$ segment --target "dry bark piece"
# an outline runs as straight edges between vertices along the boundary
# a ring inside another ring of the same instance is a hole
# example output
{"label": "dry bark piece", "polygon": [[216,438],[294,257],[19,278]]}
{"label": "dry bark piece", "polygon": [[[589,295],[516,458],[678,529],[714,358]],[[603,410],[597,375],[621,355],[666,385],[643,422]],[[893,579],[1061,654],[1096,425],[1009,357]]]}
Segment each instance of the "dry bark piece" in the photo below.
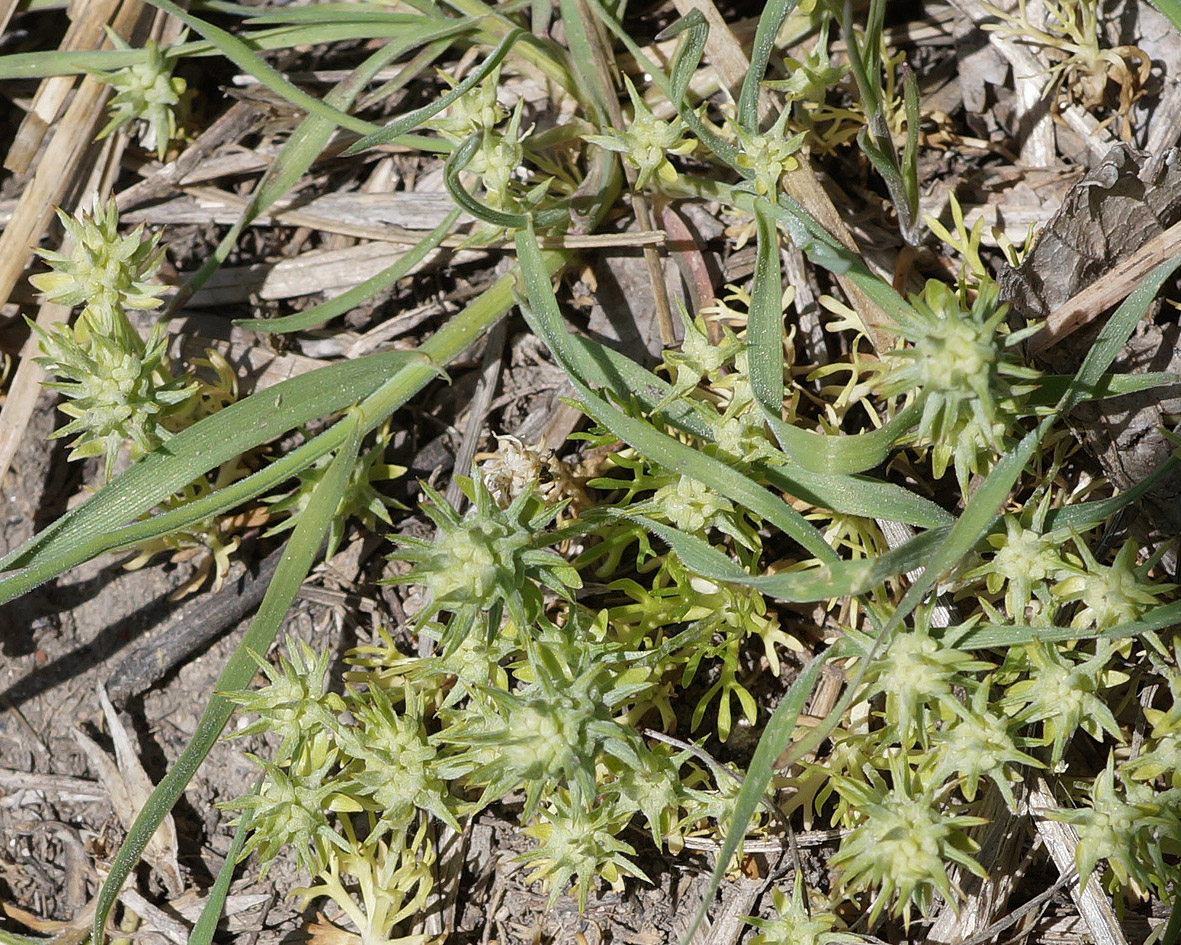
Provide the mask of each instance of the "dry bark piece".
{"label": "dry bark piece", "polygon": [[[1045,318],[1120,263],[1181,219],[1181,153],[1174,149],[1154,158],[1122,144],[1073,187],[1018,269],[1007,269],[999,276],[1002,297],[1029,318]],[[1106,476],[1120,489],[1127,489],[1153,472],[1166,460],[1173,449],[1160,431],[1168,416],[1181,413],[1181,397],[1176,387],[1127,395],[1116,399],[1080,405],[1073,413],[1085,443],[1098,460]],[[1112,367],[1116,373],[1181,372],[1181,325],[1159,318],[1143,320]],[[1181,533],[1181,475],[1167,476],[1143,497],[1140,537],[1169,539]],[[1038,357],[1053,373],[1074,373],[1092,344],[1100,323],[1095,323],[1043,351]]]}
{"label": "dry bark piece", "polygon": [[1024,312],[1036,318],[1044,318],[1131,253],[1181,218],[1181,153],[1174,149],[1154,158],[1125,145],[1117,145],[1106,156],[1104,160],[1071,188],[1058,211],[1050,218],[1018,270],[1006,269],[999,278],[1003,296]]}

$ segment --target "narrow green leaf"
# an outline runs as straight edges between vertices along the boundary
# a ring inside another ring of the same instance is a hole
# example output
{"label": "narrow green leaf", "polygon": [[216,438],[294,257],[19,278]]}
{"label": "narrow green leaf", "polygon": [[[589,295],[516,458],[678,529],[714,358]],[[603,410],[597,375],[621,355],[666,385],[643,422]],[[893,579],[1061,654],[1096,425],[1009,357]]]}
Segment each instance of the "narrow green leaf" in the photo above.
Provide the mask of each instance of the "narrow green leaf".
{"label": "narrow green leaf", "polygon": [[224,729],[235,707],[223,694],[248,687],[258,667],[251,653],[267,653],[324,541],[358,455],[361,436],[359,418],[356,414],[342,423],[350,429],[346,439],[314,491],[293,532],[277,570],[256,615],[215,685],[215,692],[202,715],[191,740],[156,788],[135,820],[117,854],[97,898],[92,930],[92,945],[102,944],[107,917],[123,886],[157,828],[173,807]]}
{"label": "narrow green leaf", "polygon": [[273,319],[251,319],[235,320],[234,325],[262,333],[286,333],[318,327],[330,320],[355,308],[374,295],[401,279],[438,247],[454,227],[462,211],[457,207],[427,236],[385,269],[337,297],[300,313]]}
{"label": "narrow green leaf", "polygon": [[[1159,10],[1168,19],[1175,29],[1181,32],[1181,3],[1176,0],[1148,0],[1151,4]],[[1177,913],[1169,924],[1171,929],[1175,928],[1174,935],[1181,934],[1181,913]]]}
{"label": "narrow green leaf", "polygon": [[374,391],[398,368],[423,359],[417,352],[396,352],[373,355],[328,366],[272,386],[224,409],[175,435],[163,446],[134,464],[92,496],[0,561],[0,569],[25,568],[20,573],[0,578],[0,603],[64,570],[60,565],[73,546],[83,544],[146,513],[199,476],[257,446],[310,421],[345,408]]}
{"label": "narrow green leaf", "polygon": [[1181,256],[1160,265],[1141,281],[1104,325],[1084,360],[1074,382],[1059,408],[1062,413],[1069,410],[1083,400],[1087,391],[1096,388],[1152,302],[1164,282],[1181,264]]}
{"label": "narrow green leaf", "polygon": [[[560,351],[559,359],[563,365],[589,383],[608,391],[621,403],[632,397],[647,412],[667,423],[702,439],[712,439],[712,425],[719,415],[702,404],[678,400],[655,410],[672,388],[669,383],[621,353],[590,339],[567,332],[547,336]],[[766,418],[782,450],[793,465],[824,477],[860,473],[880,465],[888,459],[891,448],[918,422],[922,406],[913,403],[878,429],[850,435],[826,434],[800,429],[781,419],[770,416]]]}
{"label": "narrow green leaf", "polygon": [[[650,424],[630,418],[610,405],[571,371],[568,377],[584,401],[584,411],[617,436],[660,465],[695,479],[746,507],[780,529],[822,562],[836,562],[838,558],[819,533],[794,509],[729,465],[699,452],[654,429]],[[562,337],[565,333],[550,279],[542,264],[540,251],[530,228],[517,233],[516,246],[529,306],[524,313],[533,330],[549,344],[557,357],[570,353],[571,348]]]}
{"label": "narrow green leaf", "polygon": [[824,665],[833,653],[831,647],[812,658],[795,680],[768,721],[734,802],[731,823],[742,823],[742,829],[730,829],[717,855],[711,881],[691,926],[682,938],[683,944],[693,941],[695,932],[700,926],[731,862],[741,846],[746,827],[761,803],[780,755],[789,744],[801,714],[815,688]]}
{"label": "narrow green leaf", "polygon": [[1135,485],[1113,497],[1050,510],[1046,517],[1045,528],[1047,532],[1065,528],[1083,531],[1106,521],[1124,507],[1137,500],[1168,476],[1174,474],[1181,462],[1173,455],[1154,471]]}
{"label": "narrow green leaf", "polygon": [[[204,903],[200,914],[190,934],[187,945],[211,945],[223,912],[224,906],[237,865],[249,833],[254,811],[248,809],[243,811],[239,817],[230,848]],[[259,788],[261,782],[255,784],[255,791]]]}
{"label": "narrow green leaf", "polygon": [[155,7],[175,17],[214,44],[225,57],[289,103],[331,123],[363,135],[377,131],[376,126],[348,114],[310,95],[292,84],[257,55],[249,46],[233,35],[185,11],[169,0],[147,0]]}
{"label": "narrow green leaf", "polygon": [[652,461],[674,472],[694,479],[756,514],[794,540],[821,562],[834,563],[840,559],[813,526],[788,504],[750,479],[731,465],[709,456],[654,429],[650,424],[630,417],[615,408],[575,377],[569,378],[582,400],[582,409],[597,422]]}
{"label": "narrow green leaf", "polygon": [[950,627],[943,637],[947,645],[961,649],[1002,649],[1039,640],[1045,643],[1093,639],[1130,639],[1176,627],[1181,621],[1181,600],[1153,607],[1137,620],[1127,622],[1099,631],[1068,627],[1048,626],[998,625],[981,623],[966,627]]}
{"label": "narrow green leaf", "polygon": [[747,357],[749,381],[755,399],[765,416],[779,419],[782,413],[784,397],[783,370],[784,366],[783,349],[784,315],[782,304],[783,291],[778,230],[771,217],[769,201],[760,197],[754,203],[756,228],[756,257],[747,325]]}
{"label": "narrow green leaf", "polygon": [[[342,429],[334,425],[308,443],[246,477],[207,496],[184,504],[167,512],[159,513],[124,526],[100,531],[85,540],[69,543],[49,560],[35,561],[24,569],[13,572],[0,585],[9,599],[20,596],[43,581],[105,553],[132,547],[197,526],[211,517],[225,513],[248,501],[275,489],[340,444]],[[52,569],[53,573],[46,577],[45,569]]]}
{"label": "narrow green leaf", "polygon": [[955,517],[935,503],[896,484],[860,476],[818,474],[799,468],[759,465],[759,475],[781,491],[821,508],[845,515],[899,522],[922,528],[934,528],[950,525]]}
{"label": "narrow green leaf", "polygon": [[[1151,372],[1142,374],[1110,373],[1104,374],[1096,385],[1089,388],[1079,387],[1083,401],[1090,401],[1114,398],[1144,391],[1181,385],[1181,374],[1165,372]],[[1033,382],[1037,388],[1029,395],[1028,402],[1031,406],[1042,406],[1057,403],[1073,380],[1071,375],[1045,375]]]}
{"label": "narrow green leaf", "polygon": [[797,4],[799,0],[769,0],[759,17],[750,59],[750,65],[741,88],[737,109],[738,123],[751,134],[759,132],[758,107],[758,96],[761,84],[764,79],[779,32],[785,21]]}
{"label": "narrow green leaf", "polygon": [[702,539],[641,515],[605,508],[598,513],[607,517],[622,518],[635,522],[665,542],[689,570],[707,579],[751,587],[774,599],[795,603],[807,603],[844,597],[868,592],[890,578],[922,567],[938,544],[950,532],[947,526],[923,532],[900,547],[878,557],[858,560],[843,560],[813,568],[770,575],[750,575],[732,559]]}
{"label": "narrow green leaf", "polygon": [[879,429],[851,435],[824,434],[800,429],[778,418],[766,417],[782,451],[795,463],[815,473],[831,475],[860,473],[884,463],[888,458],[891,449],[905,433],[917,424],[921,411],[921,405],[913,404],[904,409]]}
{"label": "narrow green leaf", "polygon": [[347,22],[378,24],[390,22],[411,25],[423,18],[420,14],[400,14],[381,6],[364,3],[319,2],[309,7],[286,7],[262,12],[252,11],[244,22],[248,25],[258,25],[280,23],[316,23],[321,24]]}
{"label": "narrow green leaf", "polygon": [[669,98],[676,108],[680,117],[713,156],[721,160],[745,178],[752,176],[752,171],[737,166],[738,149],[705,124],[687,99],[688,88],[704,53],[709,29],[708,23],[700,10],[694,9],[657,35],[659,41],[685,34],[674,54],[669,72]]}
{"label": "narrow green leaf", "polygon": [[477,219],[494,226],[512,230],[522,230],[530,224],[530,218],[528,214],[510,213],[489,207],[479,201],[464,187],[459,175],[474,156],[481,144],[483,137],[482,133],[476,133],[467,138],[462,145],[452,152],[444,166],[444,181],[447,191],[458,207]]}
{"label": "narrow green leaf", "polygon": [[595,24],[586,17],[586,5],[575,0],[558,0],[558,10],[565,33],[565,37],[570,56],[570,65],[581,93],[580,98],[585,104],[587,114],[600,128],[609,123],[608,97],[613,97],[617,94],[615,89],[604,86],[604,76],[595,63],[599,47],[591,38],[588,31]]}
{"label": "narrow green leaf", "polygon": [[350,147],[346,153],[352,155],[369,148],[387,143],[409,132],[442,111],[481,82],[499,66],[511,49],[521,37],[527,35],[524,30],[514,29],[507,34],[482,64],[454,88],[431,103],[404,115],[377,131],[367,135]]}
{"label": "narrow green leaf", "polygon": [[[334,23],[264,29],[244,34],[240,41],[251,51],[261,52],[314,44],[366,39],[390,39],[401,50],[429,41],[441,32],[445,35],[459,31],[463,25],[458,21],[441,21],[441,25],[418,17],[420,26],[407,25],[397,21],[374,23]],[[146,61],[147,53],[144,49],[110,50],[49,50],[0,56],[0,80],[34,79],[94,72],[106,72],[140,64]],[[218,47],[204,39],[168,46],[161,50],[166,59],[203,58],[223,55]]]}

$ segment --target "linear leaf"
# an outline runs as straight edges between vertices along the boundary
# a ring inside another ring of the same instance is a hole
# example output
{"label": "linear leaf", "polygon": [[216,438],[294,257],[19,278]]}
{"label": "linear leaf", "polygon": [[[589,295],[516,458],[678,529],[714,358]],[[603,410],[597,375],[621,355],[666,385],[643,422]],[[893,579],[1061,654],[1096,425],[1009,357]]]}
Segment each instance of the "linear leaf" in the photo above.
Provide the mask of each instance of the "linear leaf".
{"label": "linear leaf", "polygon": [[[133,520],[155,507],[194,479],[249,450],[310,421],[348,407],[377,389],[396,369],[423,358],[416,352],[395,352],[372,355],[322,368],[259,391],[178,433],[157,450],[143,457],[91,497],[0,561],[0,569],[25,568],[18,574],[24,590],[61,572],[60,561],[73,545],[80,544]],[[13,598],[17,575],[0,577],[0,603]]]}
{"label": "linear leaf", "polygon": [[126,881],[159,824],[171,810],[221,734],[235,707],[223,693],[246,689],[258,669],[253,654],[267,653],[325,538],[358,456],[361,434],[359,417],[354,415],[344,422],[350,433],[310,497],[309,503],[301,514],[275,574],[254,619],[220,675],[192,738],[144,805],[116,855],[97,898],[92,930],[92,942],[101,944],[107,917]]}
{"label": "linear leaf", "polygon": [[[593,391],[573,372],[568,372],[570,380],[583,399],[585,411],[614,434],[660,465],[697,480],[719,493],[740,503],[778,528],[823,562],[836,562],[838,558],[819,533],[794,509],[731,466],[706,455],[656,430],[649,424],[626,416]],[[520,231],[516,239],[518,256],[529,305],[524,311],[530,326],[547,342],[558,357],[571,350],[562,338],[565,332],[549,275],[543,267],[540,252],[530,231]]]}
{"label": "linear leaf", "polygon": [[272,319],[244,319],[234,321],[235,326],[263,333],[285,333],[318,327],[330,320],[353,309],[380,291],[394,284],[425,259],[428,254],[439,246],[455,225],[462,211],[456,208],[427,236],[385,269],[333,299],[296,314]]}

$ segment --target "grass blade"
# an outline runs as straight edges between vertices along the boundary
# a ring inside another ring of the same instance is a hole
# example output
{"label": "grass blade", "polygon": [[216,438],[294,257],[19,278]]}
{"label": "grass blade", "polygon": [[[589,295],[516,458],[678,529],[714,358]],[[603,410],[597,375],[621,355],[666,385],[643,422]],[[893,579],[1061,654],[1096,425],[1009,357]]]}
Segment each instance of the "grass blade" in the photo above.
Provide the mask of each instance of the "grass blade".
{"label": "grass blade", "polygon": [[[1148,0],[1151,4],[1163,14],[1177,30],[1181,32],[1181,3],[1176,0]],[[1181,932],[1181,914],[1175,910],[1175,915],[1170,921],[1170,929],[1176,927],[1174,937]]]}
{"label": "grass blade", "polygon": [[62,571],[70,550],[146,513],[203,474],[257,446],[310,421],[348,407],[377,389],[397,368],[423,359],[414,351],[374,355],[329,366],[274,385],[224,409],[175,435],[160,449],[142,458],[88,499],[0,561],[0,569],[25,568],[17,574],[0,578],[0,604]]}
{"label": "grass blade", "polygon": [[784,316],[782,303],[783,289],[779,247],[779,233],[769,213],[770,203],[760,198],[754,204],[757,237],[755,265],[746,333],[749,382],[755,398],[765,416],[778,418],[782,415],[784,396],[783,368],[784,364],[783,348]]}
{"label": "grass blade", "polygon": [[731,817],[732,824],[742,823],[741,830],[731,828],[718,852],[712,877],[700,907],[690,927],[681,940],[686,945],[693,941],[726,872],[741,844],[746,828],[760,804],[771,778],[780,753],[789,744],[800,716],[818,681],[822,668],[832,654],[831,647],[813,658],[796,679],[768,721],[734,802]]}
{"label": "grass blade", "polygon": [[216,932],[235,871],[248,835],[253,816],[252,810],[245,810],[241,813],[232,841],[231,846],[213,884],[208,893],[204,906],[190,934],[187,945],[211,945],[213,937]]}
{"label": "grass blade", "polygon": [[792,11],[797,6],[798,0],[770,0],[759,17],[748,70],[741,87],[737,109],[738,122],[748,132],[752,134],[759,132],[758,101],[760,86],[766,73],[779,31]]}
{"label": "grass blade", "polygon": [[350,147],[345,154],[352,155],[366,149],[387,143],[410,131],[439,113],[468,92],[499,66],[516,42],[526,34],[524,30],[514,29],[507,34],[481,65],[450,91],[429,104],[404,115],[379,130],[367,135]]}
{"label": "grass blade", "polygon": [[[789,505],[748,478],[730,465],[708,456],[656,430],[648,423],[626,416],[593,391],[575,373],[569,372],[569,379],[583,399],[586,412],[618,437],[661,465],[696,479],[719,493],[740,502],[791,537],[822,562],[835,563],[839,558],[813,527]],[[572,351],[562,337],[565,332],[549,275],[542,263],[541,253],[530,227],[516,235],[516,248],[529,305],[523,308],[526,318],[535,332],[547,342],[558,357]]]}
{"label": "grass blade", "polygon": [[922,533],[898,548],[875,558],[839,562],[807,570],[769,575],[751,575],[728,556],[702,539],[641,515],[613,510],[602,510],[600,514],[633,521],[664,541],[691,572],[712,580],[749,586],[774,599],[795,603],[807,603],[865,593],[890,578],[921,567],[949,531],[947,526]]}
{"label": "grass blade", "polygon": [[235,36],[185,11],[169,0],[146,0],[152,5],[180,20],[215,46],[221,54],[259,82],[291,104],[334,125],[365,135],[379,130],[371,123],[350,115],[296,87],[264,61],[245,43]]}
{"label": "grass blade", "polygon": [[266,654],[325,538],[357,457],[361,438],[359,417],[355,414],[343,423],[349,428],[347,438],[314,491],[297,524],[277,570],[256,615],[221,675],[191,740],[148,799],[118,851],[97,898],[91,938],[94,945],[102,943],[107,917],[124,884],[161,821],[172,809],[192,777],[221,734],[235,707],[222,693],[248,688],[258,667],[251,653]]}
{"label": "grass blade", "polygon": [[262,333],[286,333],[318,327],[330,320],[353,309],[372,296],[400,280],[438,247],[454,227],[462,212],[456,208],[427,236],[385,269],[337,297],[300,313],[273,319],[251,319],[235,320],[234,325]]}

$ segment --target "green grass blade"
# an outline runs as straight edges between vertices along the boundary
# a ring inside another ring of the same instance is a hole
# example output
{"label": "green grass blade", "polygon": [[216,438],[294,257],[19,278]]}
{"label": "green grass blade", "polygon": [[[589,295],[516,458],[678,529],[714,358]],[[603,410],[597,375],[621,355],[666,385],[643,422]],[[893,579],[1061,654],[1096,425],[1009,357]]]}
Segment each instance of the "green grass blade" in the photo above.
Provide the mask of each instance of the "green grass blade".
{"label": "green grass blade", "polygon": [[1162,465],[1136,484],[1113,497],[1050,510],[1047,515],[1044,530],[1048,532],[1064,528],[1083,531],[1108,520],[1117,512],[1150,491],[1163,479],[1176,472],[1181,462],[1176,456],[1171,456]]}
{"label": "green grass blade", "polygon": [[[230,848],[214,882],[207,895],[206,901],[188,939],[187,945],[211,945],[213,937],[216,932],[235,871],[248,835],[253,816],[253,810],[244,810],[240,815]],[[255,790],[259,789],[256,783]]]}
{"label": "green grass blade", "polygon": [[[202,498],[124,526],[101,531],[86,540],[69,543],[52,558],[53,577],[101,554],[139,545],[156,538],[181,532],[212,517],[226,512],[277,487],[341,444],[343,429],[336,424],[302,446],[245,478]],[[4,593],[16,598],[47,579],[45,572],[35,563],[11,575],[11,585],[4,584]]]}
{"label": "green grass blade", "polygon": [[767,575],[751,575],[731,558],[702,539],[641,515],[605,508],[597,513],[610,518],[623,518],[635,522],[666,543],[690,571],[707,579],[752,587],[771,598],[793,603],[811,603],[868,592],[889,578],[922,567],[938,544],[950,531],[946,526],[922,533],[898,548],[875,558],[837,562],[807,570]]}
{"label": "green grass blade", "polygon": [[759,132],[758,107],[758,96],[761,84],[765,76],[779,31],[799,0],[771,0],[764,8],[759,17],[752,49],[749,68],[741,88],[737,108],[738,123],[751,134]]}
{"label": "green grass blade", "polygon": [[[1181,32],[1181,3],[1176,0],[1148,0],[1152,5],[1168,19],[1175,29]],[[1181,912],[1170,919],[1170,928],[1174,928],[1174,919],[1177,921],[1175,936],[1181,932]]]}
{"label": "green grass blade", "polygon": [[385,269],[337,297],[300,313],[273,319],[244,319],[233,322],[236,326],[264,333],[284,333],[319,327],[331,319],[351,310],[380,291],[394,284],[420,263],[439,246],[454,227],[462,212],[457,207],[429,234],[409,251]]}
{"label": "green grass blade", "polygon": [[384,144],[409,132],[442,111],[481,82],[500,65],[511,49],[521,37],[527,35],[524,30],[514,29],[507,34],[481,65],[450,91],[433,102],[404,115],[377,131],[367,135],[349,148],[345,154],[352,155],[369,148]]}
{"label": "green grass blade", "polygon": [[781,418],[784,398],[783,355],[784,313],[782,305],[783,289],[778,229],[770,216],[770,202],[760,198],[754,204],[757,237],[756,258],[746,332],[749,382],[755,399],[765,416]]}
{"label": "green grass blade", "polygon": [[1096,388],[1125,344],[1165,281],[1181,264],[1181,256],[1158,265],[1128,296],[1103,327],[1088,353],[1074,381],[1059,407],[1061,413],[1070,410],[1085,398],[1086,391]]}
{"label": "green grass blade", "polygon": [[[586,412],[614,434],[660,465],[696,479],[719,493],[737,501],[783,531],[822,562],[836,562],[838,558],[819,533],[790,506],[727,464],[708,456],[656,430],[647,423],[628,417],[591,390],[574,372],[568,372],[570,380],[583,399]],[[540,250],[530,228],[516,234],[516,248],[529,306],[523,308],[527,320],[535,332],[549,344],[557,357],[571,350],[563,337],[566,333],[548,273],[543,266]]]}
{"label": "green grass blade", "polygon": [[617,89],[604,87],[604,75],[596,65],[597,44],[592,42],[587,27],[593,27],[593,21],[588,21],[586,4],[580,0],[558,0],[558,11],[565,33],[565,39],[569,52],[569,64],[580,91],[580,100],[584,105],[587,114],[597,126],[602,127],[609,123],[607,97],[615,97]]}
{"label": "green grass blade", "polygon": [[444,181],[447,191],[458,207],[473,217],[494,226],[512,230],[523,229],[529,225],[531,219],[527,214],[511,213],[488,207],[475,198],[464,186],[458,175],[470,161],[480,147],[483,137],[482,133],[476,133],[467,138],[449,157],[444,166]]}
{"label": "green grass blade", "polygon": [[26,589],[29,580],[39,583],[59,573],[58,560],[71,548],[136,519],[203,474],[249,450],[310,421],[348,407],[374,391],[398,368],[424,358],[415,352],[391,352],[335,364],[276,384],[224,409],[175,435],[164,446],[139,460],[86,501],[0,561],[0,568],[8,569],[25,566],[24,572],[0,578],[0,603],[17,596],[13,586],[18,583]]}
{"label": "green grass blade", "polygon": [[[1142,374],[1108,373],[1103,375],[1095,386],[1089,388],[1080,386],[1080,392],[1083,400],[1090,401],[1115,398],[1129,394],[1181,385],[1181,374],[1165,372],[1150,372]],[[1036,388],[1029,396],[1027,403],[1031,406],[1043,406],[1057,403],[1074,379],[1069,375],[1045,375],[1034,381]]]}
{"label": "green grass blade", "polygon": [[1138,620],[1126,622],[1098,632],[1069,627],[978,624],[970,627],[949,628],[944,637],[947,645],[963,649],[1001,649],[1040,640],[1044,642],[1095,639],[1130,639],[1176,627],[1181,621],[1181,600],[1166,604],[1157,605],[1144,613]]}
{"label": "green grass blade", "polygon": [[[669,424],[702,439],[713,439],[711,422],[716,422],[717,413],[703,404],[678,400],[655,410],[672,388],[669,383],[624,355],[588,338],[564,332],[551,339],[560,349],[558,356],[562,364],[589,383],[608,391],[621,403],[633,398],[644,411]],[[922,406],[913,403],[878,429],[851,435],[831,435],[800,429],[777,417],[766,418],[782,450],[793,465],[809,472],[828,477],[861,473],[885,462],[894,444],[918,422]]]}
{"label": "green grass blade", "polygon": [[832,654],[831,646],[813,658],[792,684],[768,721],[734,802],[730,821],[743,824],[741,830],[731,829],[718,852],[712,877],[693,922],[681,939],[685,945],[696,940],[696,933],[704,920],[732,860],[739,850],[747,825],[760,805],[767,786],[770,782],[780,753],[787,747],[802,712],[819,679],[821,670]]}
{"label": "green grass blade", "polygon": [[[335,130],[335,123],[313,113],[304,119],[286,141],[273,163],[256,186],[238,221],[221,240],[208,260],[191,276],[169,304],[166,315],[173,313],[181,306],[212,276],[228,257],[244,230],[260,214],[283,196],[306,172],[327,144]],[[403,50],[400,45],[388,44],[371,55],[343,81],[329,92],[325,101],[336,109],[348,107],[379,71]]]}
{"label": "green grass blade", "polygon": [[798,512],[784,501],[753,481],[729,464],[711,457],[656,430],[646,422],[632,418],[618,410],[576,378],[570,377],[582,401],[582,409],[598,423],[652,461],[678,474],[697,480],[717,493],[741,505],[781,531],[823,563],[836,563],[839,558],[819,532]]}
{"label": "green grass blade", "polygon": [[798,469],[760,465],[758,474],[775,487],[795,497],[840,514],[905,523],[922,528],[934,528],[950,525],[954,520],[953,516],[935,503],[896,484],[860,476],[826,475]]}
{"label": "green grass blade", "polygon": [[147,0],[155,7],[175,17],[217,47],[221,54],[259,82],[291,104],[326,121],[362,135],[374,132],[378,128],[368,122],[350,115],[310,95],[292,84],[262,59],[245,43],[230,33],[192,15],[169,0]]}
{"label": "green grass blade", "polygon": [[390,20],[408,24],[421,19],[421,15],[393,13],[389,8],[379,4],[363,3],[319,2],[309,7],[288,7],[262,12],[252,11],[244,22],[248,25],[283,23],[333,23],[341,21],[379,24]]}
{"label": "green grass blade", "polygon": [[[314,26],[298,26],[259,30],[246,34],[241,42],[254,53],[323,43],[362,39],[390,39],[402,49],[462,31],[462,24],[423,25],[419,16],[420,25],[405,24],[396,19],[380,23],[331,23]],[[143,49],[109,50],[49,50],[0,56],[0,80],[34,79],[94,72],[105,72],[145,63],[148,55]],[[221,55],[220,49],[209,41],[197,40],[168,46],[161,50],[166,59],[201,58]]]}
{"label": "green grass blade", "polygon": [[710,26],[701,11],[694,8],[657,36],[661,40],[684,34],[684,38],[675,52],[671,64],[667,94],[682,119],[693,133],[706,147],[711,154],[725,163],[741,176],[747,179],[753,175],[751,171],[737,165],[738,149],[713,131],[702,121],[696,110],[691,107],[686,97],[690,83],[704,52]]}
{"label": "green grass blade", "polygon": [[779,418],[767,416],[767,421],[781,448],[791,461],[812,472],[827,475],[859,474],[885,462],[892,448],[905,433],[917,424],[922,408],[916,404],[911,404],[878,429],[851,435],[824,434],[800,429]]}
{"label": "green grass blade", "polygon": [[351,431],[314,491],[307,507],[301,515],[274,577],[254,619],[220,675],[211,698],[187,746],[152,793],[120,847],[97,898],[91,938],[94,945],[102,942],[107,917],[123,886],[158,826],[171,810],[215,743],[233,713],[234,704],[221,694],[247,688],[258,667],[251,653],[266,654],[325,538],[357,458],[361,436],[359,418],[355,414],[345,422]]}

